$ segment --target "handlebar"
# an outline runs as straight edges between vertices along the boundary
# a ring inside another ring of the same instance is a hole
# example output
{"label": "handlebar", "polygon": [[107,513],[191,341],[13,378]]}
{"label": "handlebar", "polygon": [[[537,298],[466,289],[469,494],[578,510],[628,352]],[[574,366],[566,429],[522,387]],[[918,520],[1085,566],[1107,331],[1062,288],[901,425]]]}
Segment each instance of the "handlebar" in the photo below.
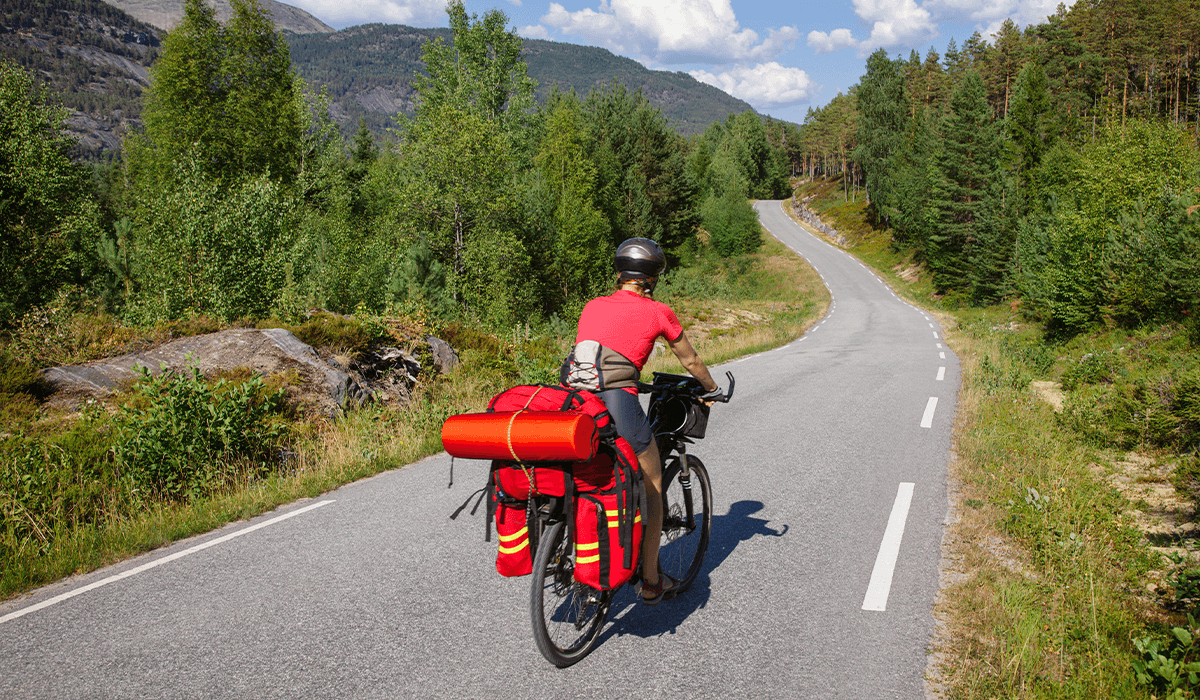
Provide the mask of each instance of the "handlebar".
{"label": "handlebar", "polygon": [[719,386],[711,392],[706,392],[698,380],[688,375],[683,375],[655,372],[653,383],[637,382],[638,393],[661,394],[667,394],[680,397],[699,402],[716,402],[727,403],[733,396],[735,385],[735,379],[731,372],[727,371],[728,389],[722,392]]}

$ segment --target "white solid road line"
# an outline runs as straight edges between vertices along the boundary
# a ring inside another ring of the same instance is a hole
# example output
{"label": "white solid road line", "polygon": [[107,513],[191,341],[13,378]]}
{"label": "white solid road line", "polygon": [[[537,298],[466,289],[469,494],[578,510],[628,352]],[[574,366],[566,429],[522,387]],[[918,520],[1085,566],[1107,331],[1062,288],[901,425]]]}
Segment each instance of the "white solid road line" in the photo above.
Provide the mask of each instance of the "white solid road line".
{"label": "white solid road line", "polygon": [[938,381],[944,381],[946,368],[943,366],[939,368],[936,379]]}
{"label": "white solid road line", "polygon": [[332,499],[318,502],[297,510],[287,513],[227,535],[203,543],[98,581],[0,617],[0,624],[59,603],[84,593],[135,575],[164,564],[290,518],[334,502]]}
{"label": "white solid road line", "polygon": [[933,418],[938,400],[938,397],[930,397],[927,403],[920,425],[923,428],[931,428]]}
{"label": "white solid road line", "polygon": [[897,494],[876,560],[868,588],[861,609],[871,611],[885,611],[899,550],[914,489],[914,483],[901,482]]}

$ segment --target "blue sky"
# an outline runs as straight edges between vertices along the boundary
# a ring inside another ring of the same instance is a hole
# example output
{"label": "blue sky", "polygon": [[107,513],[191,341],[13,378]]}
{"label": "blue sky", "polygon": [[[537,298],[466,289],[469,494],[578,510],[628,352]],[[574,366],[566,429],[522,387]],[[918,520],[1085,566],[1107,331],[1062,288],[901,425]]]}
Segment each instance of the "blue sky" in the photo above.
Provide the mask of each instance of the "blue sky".
{"label": "blue sky", "polygon": [[[1061,0],[828,0],[824,2],[757,0],[464,0],[469,13],[481,15],[494,7],[503,11],[521,36],[603,47],[657,70],[683,71],[748,102],[762,113],[799,124],[810,107],[820,107],[857,82],[864,72],[865,57],[878,48],[906,58],[913,48],[923,56],[931,46],[941,54],[952,37],[960,44],[976,30],[986,38],[1008,17],[1022,27],[1040,22],[1053,13]],[[370,22],[400,23],[420,27],[447,26],[444,0],[287,0],[337,29]]]}

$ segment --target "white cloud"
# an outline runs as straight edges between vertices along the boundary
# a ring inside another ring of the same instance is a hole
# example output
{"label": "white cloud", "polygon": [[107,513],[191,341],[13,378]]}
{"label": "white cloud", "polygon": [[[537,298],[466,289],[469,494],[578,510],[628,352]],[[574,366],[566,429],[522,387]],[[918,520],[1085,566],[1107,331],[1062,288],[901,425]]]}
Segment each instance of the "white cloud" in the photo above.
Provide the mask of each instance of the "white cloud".
{"label": "white cloud", "polygon": [[541,19],[541,24],[558,29],[564,35],[573,35],[623,54],[638,57],[641,61],[666,64],[699,63],[725,64],[735,61],[764,60],[774,58],[791,47],[800,36],[795,26],[769,30],[766,38],[762,40],[756,31],[740,28],[729,0],[602,0],[598,8],[569,12],[560,3],[551,3],[547,12]]}
{"label": "white cloud", "polygon": [[853,0],[858,17],[871,28],[871,35],[859,44],[859,55],[865,55],[879,47],[910,46],[920,44],[939,35],[937,25],[929,11],[920,6],[913,0]]}
{"label": "white cloud", "polygon": [[291,4],[308,12],[334,27],[343,27],[376,22],[407,24],[411,26],[436,26],[446,23],[446,0],[357,0],[353,3],[342,0],[292,0]]}
{"label": "white cloud", "polygon": [[540,25],[528,25],[517,29],[517,34],[522,37],[528,39],[542,39],[549,40],[551,37],[546,28]]}
{"label": "white cloud", "polygon": [[812,48],[818,54],[827,54],[842,48],[857,46],[858,42],[853,38],[850,29],[836,29],[829,33],[814,30],[809,33],[807,39],[807,45]]}
{"label": "white cloud", "polygon": [[1021,28],[1033,24],[1043,23],[1047,18],[1055,13],[1060,2],[1069,8],[1074,4],[1075,0],[982,0],[927,0],[922,7],[928,10],[940,21],[976,22],[985,36],[995,31],[1005,19],[1010,18]]}
{"label": "white cloud", "polygon": [[793,67],[786,67],[773,61],[751,67],[740,65],[715,75],[703,70],[694,70],[689,73],[696,79],[720,89],[733,96],[744,100],[759,110],[794,105],[810,100],[816,84],[804,71]]}

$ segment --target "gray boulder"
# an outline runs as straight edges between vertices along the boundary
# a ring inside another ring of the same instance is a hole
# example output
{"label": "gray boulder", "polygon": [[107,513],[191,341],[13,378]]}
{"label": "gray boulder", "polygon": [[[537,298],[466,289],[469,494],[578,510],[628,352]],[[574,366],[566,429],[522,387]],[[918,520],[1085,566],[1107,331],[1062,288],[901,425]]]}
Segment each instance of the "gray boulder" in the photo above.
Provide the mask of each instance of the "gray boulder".
{"label": "gray boulder", "polygon": [[264,375],[294,370],[300,376],[298,399],[332,415],[340,407],[361,404],[373,398],[354,377],[322,360],[312,347],[302,342],[292,332],[282,329],[232,329],[173,341],[144,352],[133,353],[80,365],[49,368],[43,372],[44,378],[56,389],[55,402],[73,403],[82,398],[102,396],[136,380],[143,366],[155,374],[161,373],[162,367],[179,372],[195,366],[204,374],[246,367]]}

